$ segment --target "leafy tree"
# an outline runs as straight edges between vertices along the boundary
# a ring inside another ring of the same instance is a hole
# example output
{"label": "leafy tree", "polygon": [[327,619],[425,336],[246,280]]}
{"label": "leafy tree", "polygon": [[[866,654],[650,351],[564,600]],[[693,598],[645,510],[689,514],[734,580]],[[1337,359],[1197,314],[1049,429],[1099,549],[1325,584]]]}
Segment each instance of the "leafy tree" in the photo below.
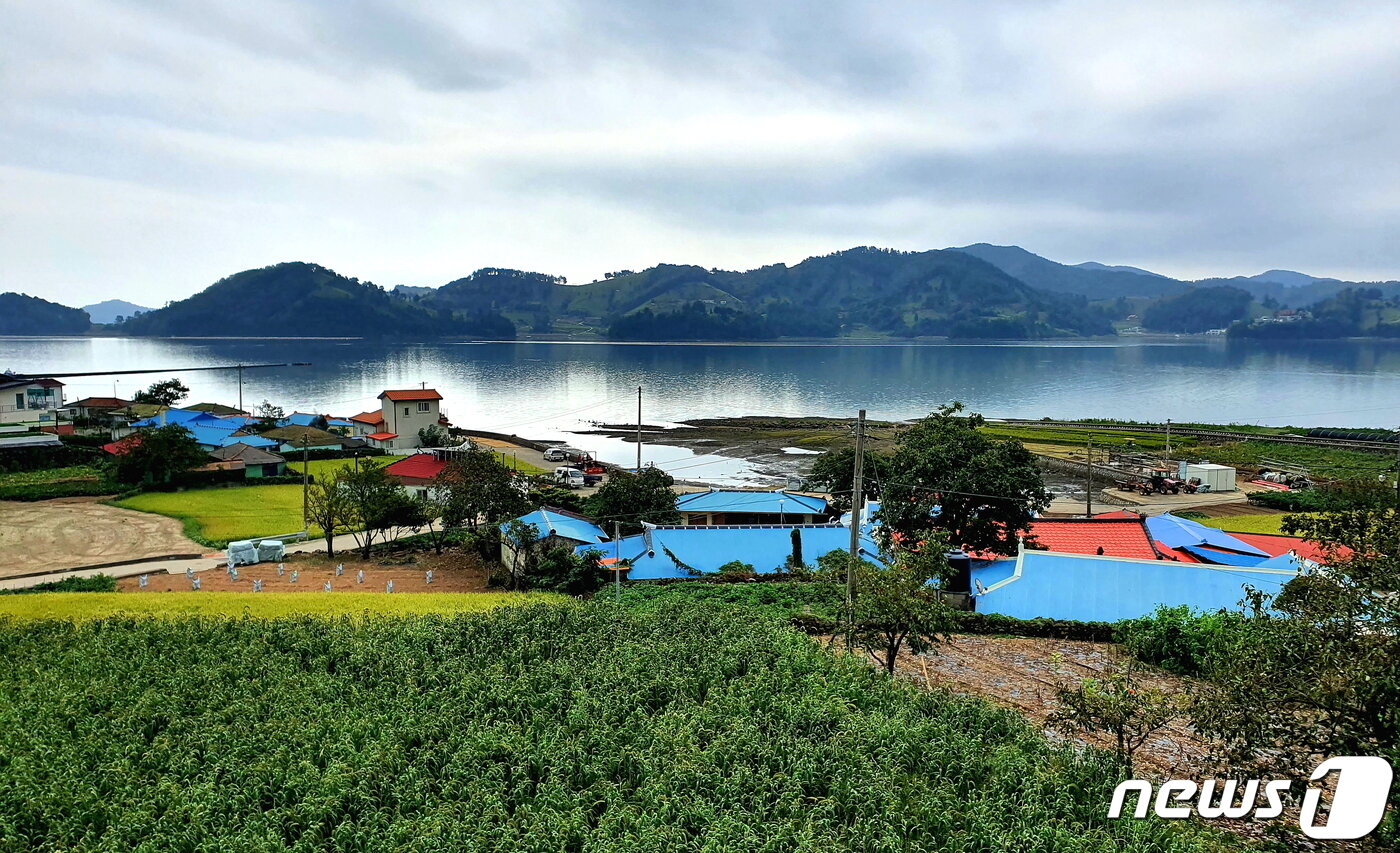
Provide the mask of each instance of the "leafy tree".
{"label": "leafy tree", "polygon": [[[1362,510],[1285,517],[1284,530],[1324,546],[1326,569],[1297,576],[1275,595],[1251,588],[1244,603],[1253,616],[1225,634],[1211,662],[1195,716],[1196,727],[1223,743],[1220,757],[1235,768],[1296,775],[1310,773],[1318,755],[1378,755],[1400,764],[1400,632],[1400,510]],[[1393,807],[1388,833],[1400,831]],[[1400,792],[1392,789],[1391,806],[1400,805]]]}
{"label": "leafy tree", "polygon": [[437,424],[433,424],[419,430],[417,434],[421,448],[437,448],[449,446],[450,436],[444,428]]}
{"label": "leafy tree", "polygon": [[483,557],[494,560],[499,550],[498,525],[531,510],[515,476],[492,451],[482,448],[472,448],[457,454],[437,477],[434,486],[440,504],[442,523],[446,529],[463,528],[468,531]]}
{"label": "leafy tree", "polygon": [[791,552],[787,561],[787,568],[796,570],[805,568],[806,564],[803,558],[803,545],[800,531],[795,528],[791,531]]}
{"label": "leafy tree", "polygon": [[282,407],[272,404],[269,400],[265,400],[256,407],[256,416],[265,422],[274,423],[281,420],[285,417],[285,413]]}
{"label": "leafy tree", "polygon": [[363,558],[370,559],[374,541],[387,539],[390,529],[412,525],[416,517],[414,504],[398,483],[386,474],[384,466],[373,460],[365,459],[357,470],[349,469],[341,471],[340,478],[348,502],[353,509],[355,521],[361,529],[354,534]]}
{"label": "leafy tree", "polygon": [[648,467],[637,473],[618,471],[610,474],[606,482],[586,502],[588,513],[602,524],[619,523],[623,536],[640,532],[644,521],[653,524],[674,524],[680,522],[680,515],[676,508],[677,496],[672,489],[675,480],[658,467]]}
{"label": "leafy tree", "polygon": [[[830,505],[834,511],[847,512],[851,506],[854,473],[855,449],[849,446],[825,452],[817,457],[804,483],[805,488],[827,492],[831,495]],[[863,491],[866,499],[878,501],[882,498],[882,485],[892,478],[891,457],[866,449],[863,467]]]}
{"label": "leafy tree", "polygon": [[146,389],[136,393],[133,399],[135,403],[160,405],[169,407],[188,396],[190,390],[183,382],[176,378],[155,382]]}
{"label": "leafy tree", "polygon": [[1067,734],[1078,732],[1105,732],[1114,738],[1114,753],[1130,775],[1133,771],[1134,754],[1160,730],[1186,712],[1189,701],[1185,694],[1166,692],[1141,681],[1141,667],[1129,660],[1113,666],[1103,678],[1085,678],[1074,684],[1059,684],[1056,690],[1058,707],[1050,716],[1052,726]]}
{"label": "leafy tree", "polygon": [[334,557],[334,536],[339,532],[349,530],[357,521],[356,506],[341,475],[324,474],[318,478],[314,476],[308,485],[307,502],[308,523],[321,528],[325,539],[328,557]]}
{"label": "leafy tree", "polygon": [[611,572],[601,565],[602,551],[590,548],[581,554],[575,553],[570,547],[543,547],[542,553],[527,572],[521,577],[523,587],[528,590],[551,591],[576,596],[593,594],[609,581]]}
{"label": "leafy tree", "polygon": [[818,560],[830,582],[844,583],[847,571],[853,567],[855,574],[855,595],[852,604],[842,604],[837,629],[845,638],[848,647],[860,647],[892,676],[900,652],[907,644],[914,653],[927,652],[954,627],[953,610],[940,600],[939,590],[929,584],[946,571],[945,547],[935,535],[921,551],[902,551],[887,568],[862,560],[853,561],[845,552],[832,552]]}
{"label": "leafy tree", "polygon": [[985,421],[979,414],[960,415],[962,403],[942,407],[903,433],[890,464],[890,479],[884,484],[880,517],[888,534],[914,542],[928,528],[944,532],[950,545],[968,550],[1010,555],[1016,553],[1019,536],[1027,531],[1036,513],[1048,507],[1050,499],[1034,456],[1016,439],[995,440],[977,430]]}
{"label": "leafy tree", "polygon": [[130,484],[168,484],[177,476],[210,461],[208,454],[197,442],[188,430],[178,424],[139,431],[128,452],[113,459],[113,477],[119,481]]}

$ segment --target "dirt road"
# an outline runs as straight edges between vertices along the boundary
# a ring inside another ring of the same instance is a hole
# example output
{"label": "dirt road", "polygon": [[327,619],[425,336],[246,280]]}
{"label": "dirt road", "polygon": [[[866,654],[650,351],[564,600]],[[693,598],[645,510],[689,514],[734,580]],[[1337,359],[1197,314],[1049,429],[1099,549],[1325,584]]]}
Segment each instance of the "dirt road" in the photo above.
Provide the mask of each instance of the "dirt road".
{"label": "dirt road", "polygon": [[161,516],[102,505],[97,498],[66,498],[35,502],[0,502],[0,551],[9,558],[0,564],[0,578],[96,564],[180,554],[199,554],[209,550],[185,537],[181,521]]}

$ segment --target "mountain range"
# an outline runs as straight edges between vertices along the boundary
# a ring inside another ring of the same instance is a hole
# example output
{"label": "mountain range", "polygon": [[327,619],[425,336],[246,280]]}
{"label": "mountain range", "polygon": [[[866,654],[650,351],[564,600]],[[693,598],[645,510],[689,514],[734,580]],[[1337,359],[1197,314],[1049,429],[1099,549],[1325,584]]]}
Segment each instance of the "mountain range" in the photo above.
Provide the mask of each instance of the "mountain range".
{"label": "mountain range", "polygon": [[[1277,269],[1246,277],[1183,281],[1137,267],[1097,263],[1061,264],[1018,247],[980,244],[919,252],[860,247],[810,258],[791,266],[780,263],[741,272],[665,263],[639,272],[621,271],[587,284],[569,285],[561,276],[489,267],[437,287],[400,285],[390,290],[311,263],[292,262],[236,273],[183,300],[153,310],[115,299],[76,310],[19,294],[3,294],[1,334],[72,334],[85,332],[91,323],[117,323],[107,331],[142,336],[336,336],[384,338],[465,337],[508,340],[520,333],[634,340],[759,340],[783,337],[892,336],[947,336],[957,338],[1039,338],[1112,335],[1116,327],[1143,325],[1156,332],[1198,332],[1339,299],[1349,316],[1374,317],[1380,326],[1392,322],[1391,303],[1400,310],[1400,282],[1354,283]],[[1356,308],[1359,291],[1369,307]],[[1347,326],[1365,332],[1376,324]]]}

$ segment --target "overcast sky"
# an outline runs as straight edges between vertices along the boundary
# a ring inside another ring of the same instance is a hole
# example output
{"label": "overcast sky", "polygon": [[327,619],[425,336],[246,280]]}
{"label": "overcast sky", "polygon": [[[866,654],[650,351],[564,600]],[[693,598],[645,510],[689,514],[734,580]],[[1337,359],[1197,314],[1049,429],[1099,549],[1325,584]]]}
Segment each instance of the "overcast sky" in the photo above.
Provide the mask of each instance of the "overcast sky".
{"label": "overcast sky", "polygon": [[380,284],[438,285],[487,265],[563,274],[575,283],[664,261],[744,269],[862,244],[920,250],[977,242],[1014,243],[1056,260],[1135,264],[1180,277],[1251,274],[1274,266],[1353,279],[1400,278],[1400,4],[1249,2],[784,2],[748,0],[721,3],[368,0],[277,2],[0,0],[0,286],[76,305],[116,296],[152,306],[189,295],[231,272],[288,260],[311,260]]}

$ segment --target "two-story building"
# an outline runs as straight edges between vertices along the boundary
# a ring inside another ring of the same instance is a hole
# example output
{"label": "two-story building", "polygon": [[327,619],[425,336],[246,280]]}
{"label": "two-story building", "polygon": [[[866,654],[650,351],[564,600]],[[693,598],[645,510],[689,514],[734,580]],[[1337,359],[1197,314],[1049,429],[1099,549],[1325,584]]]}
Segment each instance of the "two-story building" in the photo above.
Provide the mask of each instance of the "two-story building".
{"label": "two-story building", "polygon": [[5,425],[54,428],[58,425],[58,410],[64,406],[63,391],[64,383],[50,378],[17,378],[12,375],[0,374],[0,425]]}
{"label": "two-story building", "polygon": [[394,451],[421,447],[418,432],[423,429],[439,425],[442,418],[440,404],[443,398],[435,389],[423,389],[387,390],[380,394],[382,422],[380,432],[371,437],[378,438],[383,442],[393,442],[389,445]]}

